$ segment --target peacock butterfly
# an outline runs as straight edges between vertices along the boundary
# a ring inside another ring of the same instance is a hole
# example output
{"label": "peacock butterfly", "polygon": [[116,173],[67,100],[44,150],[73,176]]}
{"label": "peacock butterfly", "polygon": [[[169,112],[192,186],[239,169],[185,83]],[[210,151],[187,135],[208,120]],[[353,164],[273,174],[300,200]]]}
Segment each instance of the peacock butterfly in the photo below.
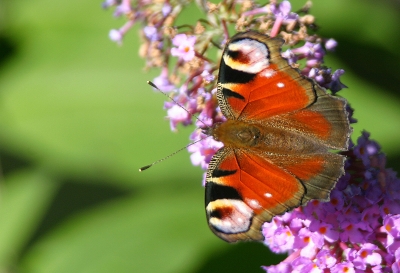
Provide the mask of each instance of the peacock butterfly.
{"label": "peacock butterfly", "polygon": [[229,242],[244,240],[263,240],[261,225],[275,216],[307,203],[311,199],[327,201],[331,191],[339,177],[344,174],[344,157],[329,150],[346,150],[351,132],[344,99],[331,96],[321,87],[312,80],[300,74],[298,70],[291,67],[281,55],[282,39],[272,38],[254,31],[249,31],[234,35],[223,51],[218,78],[217,97],[219,106],[227,121],[202,130],[207,135],[225,144],[211,159],[206,175],[205,205],[208,222],[211,229],[217,236]]}

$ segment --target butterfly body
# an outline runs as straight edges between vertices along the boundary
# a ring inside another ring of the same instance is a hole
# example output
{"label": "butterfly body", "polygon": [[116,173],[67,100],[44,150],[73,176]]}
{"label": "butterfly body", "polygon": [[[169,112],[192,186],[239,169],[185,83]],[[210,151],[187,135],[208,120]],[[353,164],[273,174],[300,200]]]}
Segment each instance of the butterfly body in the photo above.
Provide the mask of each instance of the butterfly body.
{"label": "butterfly body", "polygon": [[232,147],[238,149],[246,149],[251,150],[254,152],[261,151],[264,153],[282,153],[286,154],[307,153],[317,152],[323,150],[327,150],[320,146],[313,139],[305,137],[295,132],[285,131],[285,130],[270,124],[260,124],[248,123],[241,121],[235,121],[229,120],[226,122],[218,124],[209,131],[208,134],[213,136],[215,140],[223,142],[225,147]]}
{"label": "butterfly body", "polygon": [[261,226],[266,221],[271,221],[272,217],[283,213],[306,203],[311,199],[328,200],[330,192],[338,179],[344,172],[344,156],[329,152],[333,149],[346,151],[351,131],[346,110],[346,101],[327,94],[325,90],[290,66],[280,53],[283,41],[252,31],[236,34],[226,46],[221,61],[217,92],[218,104],[227,120],[203,131],[225,145],[212,158],[206,176],[206,213],[210,228],[219,237],[229,242],[244,240],[262,240]]}

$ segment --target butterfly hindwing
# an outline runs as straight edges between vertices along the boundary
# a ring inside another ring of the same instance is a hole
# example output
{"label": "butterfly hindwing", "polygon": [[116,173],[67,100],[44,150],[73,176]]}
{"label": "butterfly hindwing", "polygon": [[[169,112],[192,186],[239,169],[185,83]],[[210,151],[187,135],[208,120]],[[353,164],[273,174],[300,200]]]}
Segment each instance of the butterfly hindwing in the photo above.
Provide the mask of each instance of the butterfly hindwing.
{"label": "butterfly hindwing", "polygon": [[344,163],[345,157],[341,155],[326,152],[326,153],[299,154],[295,155],[268,155],[268,159],[278,166],[284,169],[289,173],[296,177],[304,186],[306,190],[301,203],[303,205],[312,199],[317,199],[323,201],[328,201],[330,192],[334,186],[338,178],[344,174]]}

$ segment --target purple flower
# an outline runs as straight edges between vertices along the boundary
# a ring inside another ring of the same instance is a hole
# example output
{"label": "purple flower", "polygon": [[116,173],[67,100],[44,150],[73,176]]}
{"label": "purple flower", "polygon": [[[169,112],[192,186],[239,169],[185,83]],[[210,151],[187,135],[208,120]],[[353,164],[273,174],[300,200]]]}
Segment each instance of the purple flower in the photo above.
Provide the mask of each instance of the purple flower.
{"label": "purple flower", "polygon": [[[281,55],[288,59],[290,63],[297,61],[298,59],[302,59],[306,58],[306,66],[302,69],[302,73],[313,79],[315,79],[317,83],[326,88],[331,90],[333,94],[337,93],[339,91],[344,88],[347,88],[347,86],[341,82],[340,77],[346,72],[342,69],[338,69],[332,75],[331,69],[327,68],[321,68],[325,54],[326,54],[321,44],[317,43],[306,42],[303,46],[286,51]],[[327,45],[332,46],[332,41]]]}
{"label": "purple flower", "polygon": [[196,141],[202,138],[202,140],[195,143],[189,146],[188,150],[191,154],[190,158],[192,162],[192,164],[196,166],[199,165],[204,169],[207,169],[209,163],[212,157],[223,145],[221,142],[216,141],[212,138],[205,135],[201,133],[201,130],[196,130],[190,137],[192,141]]}
{"label": "purple flower", "polygon": [[380,225],[379,219],[380,214],[379,207],[378,205],[374,205],[372,206],[367,208],[363,211],[361,216],[362,216],[361,220],[369,225],[369,230],[377,230]]}
{"label": "purple flower", "polygon": [[271,8],[271,12],[276,16],[274,17],[287,17],[289,14],[291,9],[291,5],[289,1],[282,1],[282,3],[280,3],[278,7],[275,5],[271,5],[270,10]]}
{"label": "purple flower", "polygon": [[363,234],[360,229],[362,227],[362,223],[353,223],[349,221],[345,221],[341,223],[340,228],[342,230],[343,230],[340,234],[340,240],[345,242],[349,241],[353,243],[357,243],[364,242],[364,238]]}
{"label": "purple flower", "polygon": [[337,260],[331,253],[330,251],[326,249],[322,249],[316,256],[316,263],[318,267],[322,269],[329,268],[336,264]]}
{"label": "purple flower", "polygon": [[194,45],[196,41],[196,37],[194,36],[188,36],[185,34],[177,34],[172,40],[173,45],[177,47],[171,48],[171,55],[174,56],[179,57],[179,58],[184,60],[185,61],[189,61],[193,59],[195,55],[194,46]]}
{"label": "purple flower", "polygon": [[163,7],[162,8],[162,13],[164,17],[168,16],[171,12],[172,10],[172,6],[168,3],[164,3]]}
{"label": "purple flower", "polygon": [[[340,82],[340,76],[344,74],[345,70],[341,69],[336,70],[332,75],[331,73],[331,69],[321,69],[313,67],[319,63],[323,59],[319,60],[314,58],[307,61],[307,66],[303,70],[303,74],[304,74],[313,79],[315,79],[318,84],[326,88],[331,90],[333,94],[335,94],[342,89],[348,87]],[[305,50],[304,52],[304,48],[301,52],[303,52],[299,55],[304,57]]]}
{"label": "purple flower", "polygon": [[321,204],[325,211],[329,213],[333,213],[333,212],[342,210],[342,209],[344,205],[344,198],[343,193],[337,190],[332,190],[330,200],[331,201],[327,202]]}
{"label": "purple flower", "polygon": [[352,263],[348,262],[342,262],[335,265],[331,268],[331,273],[355,273],[354,267]]}
{"label": "purple flower", "polygon": [[114,13],[114,16],[117,17],[121,16],[121,15],[130,13],[132,10],[130,4],[130,0],[122,0],[120,5],[117,6]]}
{"label": "purple flower", "polygon": [[340,78],[344,73],[345,71],[342,69],[338,69],[332,74],[331,81],[328,85],[327,88],[329,88],[332,92],[334,94],[344,88],[347,88],[347,86],[343,84],[340,80]]}
{"label": "purple flower", "polygon": [[209,74],[211,73],[207,70],[204,70],[201,74],[201,75],[205,81],[209,82],[213,82],[215,80],[215,76],[213,74]]}
{"label": "purple flower", "polygon": [[388,233],[388,235],[392,236],[394,238],[399,238],[400,236],[400,215],[386,215],[383,222],[384,231]]}
{"label": "purple flower", "polygon": [[118,44],[122,44],[122,40],[126,32],[133,26],[134,22],[135,21],[128,21],[118,30],[112,29],[109,33],[109,38],[113,41],[117,42]]}
{"label": "purple flower", "polygon": [[192,113],[196,113],[197,105],[196,100],[187,96],[184,92],[182,92],[175,97],[174,96],[175,103],[174,101],[165,103],[164,106],[167,110],[167,115],[170,120],[171,131],[177,131],[177,126],[180,122],[184,126],[192,124]]}
{"label": "purple flower", "polygon": [[293,247],[297,249],[300,249],[300,256],[310,258],[316,255],[318,247],[316,244],[317,241],[318,243],[318,239],[314,241],[311,233],[308,228],[303,228],[301,229],[300,229],[295,239],[295,243],[294,243]]}
{"label": "purple flower", "polygon": [[272,241],[269,242],[275,245],[271,246],[272,248],[279,249],[281,253],[282,252],[285,252],[293,248],[294,241],[294,237],[289,227],[278,227],[275,231],[272,237],[268,238]]}
{"label": "purple flower", "polygon": [[278,33],[282,24],[289,24],[294,22],[298,20],[298,16],[296,13],[292,13],[290,12],[291,8],[291,5],[289,1],[283,1],[278,5],[280,6],[272,5],[271,5],[270,9],[276,19],[273,26],[271,30],[270,37],[275,37]]}
{"label": "purple flower", "polygon": [[293,53],[294,52],[290,49],[285,50],[287,51],[282,52],[281,56],[288,60],[288,63],[291,65],[296,63],[298,59],[297,55]]}
{"label": "purple flower", "polygon": [[178,123],[182,123],[183,125],[187,125],[191,124],[192,120],[191,119],[191,115],[178,105],[175,105],[168,109],[167,113],[168,117],[170,120],[171,129],[172,131],[176,131],[177,129],[177,125]]}
{"label": "purple flower", "polygon": [[122,43],[123,33],[122,34],[119,30],[113,29],[111,30],[110,30],[109,34],[109,38],[113,41],[119,43],[117,44],[121,44]]}
{"label": "purple flower", "polygon": [[356,156],[357,156],[362,160],[364,165],[369,167],[371,163],[370,161],[370,157],[376,154],[380,149],[380,148],[379,144],[374,141],[369,140],[369,138],[370,134],[368,132],[364,131],[363,131],[361,137],[357,140],[358,145],[354,148],[354,152]]}
{"label": "purple flower", "polygon": [[150,41],[158,41],[161,37],[159,33],[158,32],[157,28],[154,26],[145,26],[143,29],[143,31],[145,35],[149,40]]}
{"label": "purple flower", "polygon": [[298,15],[295,13],[290,12],[291,10],[291,3],[288,1],[283,1],[278,5],[280,6],[272,5],[271,5],[270,9],[277,19],[280,18],[285,22],[283,23],[288,23],[298,19]]}
{"label": "purple flower", "polygon": [[332,39],[328,39],[325,43],[325,48],[330,51],[336,50],[335,49],[337,46],[338,45],[337,41],[331,38]]}
{"label": "purple flower", "polygon": [[[323,244],[323,240],[332,243],[338,240],[339,236],[339,232],[337,230],[333,229],[333,225],[315,220],[310,223],[309,230],[313,232],[313,238],[315,238],[314,241],[316,241],[318,237],[318,241],[317,245],[321,248]],[[316,236],[314,235],[318,234],[321,236]]]}
{"label": "purple flower", "polygon": [[[314,61],[317,62],[322,62],[323,57],[325,56],[325,52],[322,47],[321,44],[317,43],[306,42],[302,47],[300,47],[292,49],[293,54],[297,54],[299,59],[306,58],[308,59],[308,62]],[[307,65],[311,67],[314,65]]]}
{"label": "purple flower", "polygon": [[399,273],[400,271],[400,248],[399,245],[395,251],[394,250],[394,255],[393,260],[395,260],[395,262],[393,262],[392,269],[394,273]]}
{"label": "purple flower", "polygon": [[163,69],[161,74],[157,77],[153,79],[153,82],[161,91],[168,92],[172,91],[176,89],[176,86],[171,83],[168,77],[168,71],[167,69]]}
{"label": "purple flower", "polygon": [[317,267],[315,263],[308,258],[300,256],[301,257],[297,257],[292,263],[293,269],[294,270],[290,272],[300,273],[303,272],[318,273],[322,273],[323,271]]}
{"label": "purple flower", "polygon": [[369,266],[374,266],[378,265],[382,262],[382,258],[380,254],[376,252],[378,248],[375,244],[366,243],[358,251],[354,250],[354,258],[352,259],[352,263],[353,263],[355,268],[365,270],[369,264]]}

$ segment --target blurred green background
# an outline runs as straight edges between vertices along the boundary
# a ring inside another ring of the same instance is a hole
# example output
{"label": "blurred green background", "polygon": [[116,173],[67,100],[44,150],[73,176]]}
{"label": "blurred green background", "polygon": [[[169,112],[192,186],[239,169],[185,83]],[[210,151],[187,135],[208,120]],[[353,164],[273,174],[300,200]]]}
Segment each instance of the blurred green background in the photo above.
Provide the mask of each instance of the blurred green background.
{"label": "blurred green background", "polygon": [[[114,19],[111,11],[101,10],[101,1],[0,0],[0,158],[1,162],[0,193],[0,273],[156,272],[262,272],[260,266],[278,262],[282,257],[272,256],[266,247],[258,243],[244,243],[231,245],[220,240],[209,231],[205,219],[201,170],[191,165],[188,154],[183,152],[143,173],[138,173],[138,168],[164,156],[187,144],[191,128],[181,129],[179,133],[171,133],[162,108],[164,97],[151,89],[145,81],[158,75],[159,71],[143,72],[144,62],[138,56],[139,41],[136,28],[129,32],[121,48],[108,39],[108,29],[121,27],[125,19]],[[354,140],[364,128],[381,144],[388,157],[388,165],[400,171],[400,78],[398,74],[400,70],[400,5],[398,1],[353,0],[318,0],[311,11],[316,17],[320,35],[335,38],[340,43],[336,53],[328,56],[326,64],[334,69],[343,68],[347,71],[342,81],[350,88],[341,92],[356,110],[355,116],[360,122],[355,125]],[[193,6],[186,15],[193,19],[202,16]],[[305,1],[294,0],[293,10],[300,8]]]}

